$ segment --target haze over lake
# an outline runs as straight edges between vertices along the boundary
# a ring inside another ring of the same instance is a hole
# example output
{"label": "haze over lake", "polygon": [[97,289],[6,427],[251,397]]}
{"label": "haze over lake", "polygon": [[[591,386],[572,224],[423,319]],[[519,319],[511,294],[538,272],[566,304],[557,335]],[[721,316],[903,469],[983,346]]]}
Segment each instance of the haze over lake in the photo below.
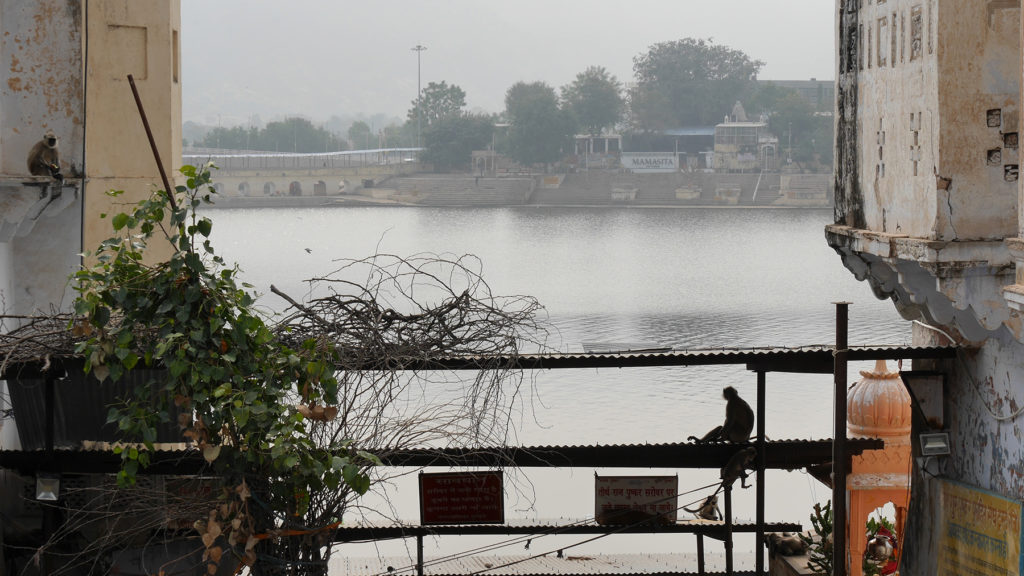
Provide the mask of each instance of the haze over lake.
{"label": "haze over lake", "polygon": [[[829,210],[508,208],[471,209],[388,208],[213,210],[215,245],[243,268],[242,277],[267,294],[271,283],[298,297],[308,292],[302,280],[336,269],[335,258],[359,258],[379,252],[406,255],[423,252],[473,254],[481,258],[483,275],[496,295],[529,294],[545,305],[553,329],[549,344],[559,350],[582,351],[582,342],[648,343],[678,348],[792,346],[834,342],[834,301],[850,301],[850,344],[909,344],[910,324],[899,318],[890,302],[876,300],[868,286],[850,275],[824,240],[823,227],[832,218]],[[730,384],[752,403],[757,379],[742,366],[595,370],[556,370],[526,374],[528,390],[511,442],[522,445],[573,445],[681,442],[720,423],[725,409],[720,390]],[[766,435],[773,439],[818,439],[831,437],[832,379],[827,375],[768,374]],[[515,473],[519,487],[530,486],[529,496],[507,496],[506,518],[582,518],[593,514],[593,470],[533,470]],[[803,473],[768,472],[766,519],[808,523],[812,503],[829,499],[830,491]],[[665,551],[665,539],[618,536],[594,543],[589,551]],[[638,473],[680,474],[680,492],[717,481],[718,470],[634,470]],[[415,477],[398,485],[395,498],[402,518],[417,519]],[[753,490],[737,491],[734,507],[738,518],[753,518]],[[467,540],[448,538],[430,544],[447,553],[458,552]],[[260,303],[279,310],[284,302],[268,293]],[[683,550],[692,550],[692,537],[679,537]],[[747,536],[738,538],[738,549],[751,549]],[[858,377],[856,364],[850,371],[851,384]],[[601,473],[625,474],[630,471],[618,469]]]}

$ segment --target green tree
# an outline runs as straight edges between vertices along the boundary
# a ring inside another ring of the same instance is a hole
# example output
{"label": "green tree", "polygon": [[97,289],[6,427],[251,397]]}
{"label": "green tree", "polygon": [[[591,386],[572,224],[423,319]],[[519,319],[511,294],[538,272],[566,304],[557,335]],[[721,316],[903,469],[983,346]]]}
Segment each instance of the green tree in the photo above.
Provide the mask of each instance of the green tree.
{"label": "green tree", "polygon": [[417,132],[415,123],[404,122],[404,123],[395,122],[388,125],[383,129],[383,146],[391,148],[409,148],[416,147],[416,136]]}
{"label": "green tree", "polygon": [[763,64],[760,60],[753,60],[741,51],[718,45],[709,40],[686,38],[680,40],[653,44],[646,53],[634,57],[634,70],[637,86],[629,93],[633,119],[641,130],[657,130],[671,127],[713,125],[719,123],[731,110],[736,101],[746,99],[754,90],[756,76]]}
{"label": "green tree", "polygon": [[348,128],[347,135],[354,149],[372,149],[377,147],[377,138],[373,133],[371,128],[365,121],[356,121]]}
{"label": "green tree", "polygon": [[520,81],[508,89],[505,99],[506,115],[511,124],[508,135],[509,154],[518,162],[528,165],[542,163],[546,165],[561,159],[563,147],[574,132],[574,126],[568,113],[559,107],[559,101],[553,88],[542,82],[525,83]]}
{"label": "green tree", "polygon": [[301,117],[291,117],[281,121],[269,122],[259,135],[259,149],[269,151],[309,153],[334,151],[348,149],[345,141],[322,127],[316,126],[309,120]]}
{"label": "green tree", "polygon": [[202,147],[220,149],[239,150],[243,150],[247,149],[258,141],[258,137],[259,131],[253,127],[247,129],[239,126],[229,128],[217,127],[209,131],[203,138],[198,145]]}
{"label": "green tree", "polygon": [[614,75],[610,75],[604,67],[592,66],[577,75],[574,82],[561,88],[562,106],[571,113],[576,123],[592,135],[599,135],[604,128],[613,127],[621,118],[624,106],[621,85]]}
{"label": "green tree", "polygon": [[493,120],[490,116],[465,114],[449,116],[433,123],[423,134],[425,148],[420,157],[421,161],[433,164],[435,171],[446,172],[455,169],[471,169],[471,154],[473,150],[483,149],[490,144],[493,131]]}
{"label": "green tree", "polygon": [[441,83],[431,82],[423,89],[420,100],[411,101],[412,106],[408,112],[408,122],[415,124],[419,120],[422,126],[428,126],[446,117],[460,114],[465,106],[465,93],[461,88],[454,84],[450,86],[443,80]]}

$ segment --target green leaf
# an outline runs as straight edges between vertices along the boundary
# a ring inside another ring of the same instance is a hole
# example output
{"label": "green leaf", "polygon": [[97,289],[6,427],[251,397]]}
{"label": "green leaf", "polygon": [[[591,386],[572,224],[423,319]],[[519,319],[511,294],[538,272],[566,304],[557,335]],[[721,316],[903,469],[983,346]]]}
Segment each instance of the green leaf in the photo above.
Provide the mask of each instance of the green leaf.
{"label": "green leaf", "polygon": [[197,228],[199,233],[206,237],[210,235],[212,227],[212,222],[207,218],[202,218],[197,224]]}
{"label": "green leaf", "polygon": [[344,470],[346,466],[349,462],[348,458],[336,456],[331,457],[331,468],[340,472]]}
{"label": "green leaf", "polygon": [[105,327],[108,322],[110,318],[110,309],[104,306],[99,306],[95,308],[93,319],[93,323],[97,326],[101,328]]}
{"label": "green leaf", "polygon": [[366,460],[378,466],[383,465],[382,461],[377,455],[361,450],[357,450],[357,455]]}
{"label": "green leaf", "polygon": [[236,424],[240,427],[245,427],[248,421],[250,413],[249,409],[242,407],[244,408],[239,408],[232,411],[236,421]]}
{"label": "green leaf", "polygon": [[120,230],[125,227],[128,223],[130,218],[128,214],[124,213],[119,213],[113,217],[112,222],[111,220],[114,230]]}

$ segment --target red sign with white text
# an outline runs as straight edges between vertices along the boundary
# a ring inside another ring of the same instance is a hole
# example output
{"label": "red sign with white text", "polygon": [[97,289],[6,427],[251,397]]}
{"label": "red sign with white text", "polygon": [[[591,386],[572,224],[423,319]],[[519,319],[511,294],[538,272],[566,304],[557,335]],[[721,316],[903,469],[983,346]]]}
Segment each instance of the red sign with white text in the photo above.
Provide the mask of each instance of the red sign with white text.
{"label": "red sign with white text", "polygon": [[419,477],[421,525],[460,524],[504,524],[503,476],[501,471],[482,472],[438,473],[422,473]]}

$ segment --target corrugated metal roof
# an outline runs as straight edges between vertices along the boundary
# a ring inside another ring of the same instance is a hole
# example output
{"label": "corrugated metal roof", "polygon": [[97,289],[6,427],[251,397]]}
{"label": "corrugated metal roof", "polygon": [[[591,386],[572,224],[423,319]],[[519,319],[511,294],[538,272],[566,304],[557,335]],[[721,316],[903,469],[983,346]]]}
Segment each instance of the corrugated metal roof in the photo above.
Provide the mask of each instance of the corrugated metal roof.
{"label": "corrugated metal roof", "polygon": [[[703,468],[722,467],[743,444],[721,443],[677,443],[630,445],[556,446],[536,446],[532,447],[421,449],[390,452],[380,450],[380,455],[385,464],[395,466],[484,466],[551,467],[597,467]],[[766,467],[780,469],[795,469],[830,462],[832,457],[832,439],[817,440],[775,440],[765,443]],[[847,454],[854,455],[884,447],[884,442],[879,439],[851,438],[846,443]]]}
{"label": "corrugated metal roof", "polygon": [[[410,359],[400,364],[403,369],[427,370],[431,369],[472,370],[490,367],[524,369],[555,369],[576,368],[678,366],[746,364],[749,370],[771,372],[799,372],[832,373],[834,362],[834,347],[822,345],[788,348],[734,348],[678,350],[651,352],[566,353],[523,354],[516,356],[450,356],[425,359]],[[955,357],[957,347],[886,346],[882,347],[850,347],[848,354],[848,361],[885,359],[889,360],[936,359]],[[382,365],[377,368],[389,367]]]}
{"label": "corrugated metal roof", "polygon": [[[563,519],[542,521],[510,520],[502,524],[431,525],[427,526],[406,524],[400,525],[386,525],[354,522],[341,525],[337,530],[335,542],[350,542],[426,536],[458,535],[491,536],[527,535],[539,538],[552,535],[597,535],[620,534],[703,534],[715,537],[724,537],[726,526],[724,522],[693,519],[682,520],[672,523],[638,523],[614,525],[600,525],[592,518],[576,521]],[[803,530],[802,524],[791,522],[767,522],[764,527],[767,532],[798,532]],[[749,522],[732,523],[731,529],[733,533],[753,533],[757,531],[757,524]]]}
{"label": "corrugated metal roof", "polygon": [[[696,554],[574,554],[568,549],[562,558],[557,557],[557,553],[536,556],[524,555],[502,556],[470,556],[438,561],[427,560],[424,564],[424,574],[431,576],[446,576],[480,574],[504,576],[557,575],[567,576],[592,574],[611,575],[646,574],[650,575],[697,574],[698,559]],[[332,562],[331,571],[333,576],[410,576],[416,574],[416,567],[403,557],[365,558],[346,558],[338,562]],[[707,574],[721,573],[725,567],[724,555],[719,554],[705,554]],[[749,574],[751,561],[743,555],[737,555],[738,575]],[[746,566],[748,571],[741,570]]]}
{"label": "corrugated metal roof", "polygon": [[[473,355],[413,357],[387,357],[358,366],[344,365],[344,369],[378,370],[383,369],[414,370],[475,370],[491,368],[532,370],[537,369],[613,368],[667,366],[723,365],[745,364],[749,370],[769,372],[793,372],[832,373],[834,347],[827,344],[798,347],[730,348],[653,351],[586,353],[531,353],[515,355]],[[848,361],[935,359],[955,357],[958,348],[954,346],[855,346],[849,348]],[[2,376],[10,379],[39,377],[39,362],[31,362],[20,364],[10,364]],[[82,358],[71,358],[53,362],[55,366],[62,363],[70,371],[81,370]]]}
{"label": "corrugated metal roof", "polygon": [[[583,467],[604,468],[627,467],[662,468],[710,468],[723,466],[743,444],[721,443],[673,443],[669,444],[569,446],[498,447],[397,450],[382,449],[376,451],[386,466],[539,467]],[[766,467],[778,469],[796,469],[832,461],[832,440],[779,440],[765,443]],[[89,451],[66,449],[56,451],[52,471],[70,474],[110,473],[118,471],[121,461],[120,456],[100,450]],[[151,465],[142,473],[155,474],[199,474],[206,468],[206,463],[195,449],[155,451],[151,457]],[[49,459],[46,451],[0,451],[0,467],[32,472]],[[885,443],[879,439],[851,438],[846,443],[847,453],[851,455],[882,448]]]}
{"label": "corrugated metal roof", "polygon": [[[52,383],[54,395],[54,447],[77,448],[83,440],[102,442],[115,442],[121,437],[117,424],[106,422],[110,407],[133,395],[137,386],[144,386],[150,381],[159,382],[166,376],[164,371],[139,369],[128,372],[120,381],[114,382],[108,379],[102,383],[80,369],[68,371],[66,375]],[[15,413],[15,421],[22,447],[27,451],[46,448],[46,379],[39,373],[24,372],[8,378],[8,388]],[[181,435],[177,422],[177,412],[172,412],[169,422],[157,425],[157,442],[171,442],[180,440]],[[152,390],[157,391],[160,385],[155,385]]]}

